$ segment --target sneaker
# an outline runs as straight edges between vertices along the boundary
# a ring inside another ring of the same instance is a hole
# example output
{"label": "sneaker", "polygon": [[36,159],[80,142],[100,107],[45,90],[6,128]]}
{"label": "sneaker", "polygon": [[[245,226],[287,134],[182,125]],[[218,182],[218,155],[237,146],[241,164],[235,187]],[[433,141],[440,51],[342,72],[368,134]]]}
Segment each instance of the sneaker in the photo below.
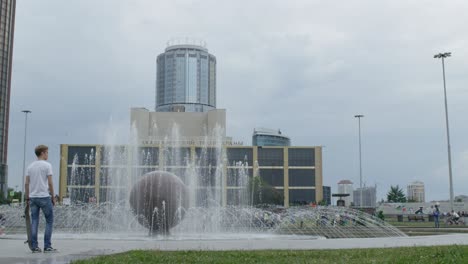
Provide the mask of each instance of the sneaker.
{"label": "sneaker", "polygon": [[58,250],[54,248],[50,247],[48,248],[44,248],[44,253],[53,253],[58,252]]}
{"label": "sneaker", "polygon": [[43,251],[38,247],[33,249],[32,248],[32,253],[40,253]]}

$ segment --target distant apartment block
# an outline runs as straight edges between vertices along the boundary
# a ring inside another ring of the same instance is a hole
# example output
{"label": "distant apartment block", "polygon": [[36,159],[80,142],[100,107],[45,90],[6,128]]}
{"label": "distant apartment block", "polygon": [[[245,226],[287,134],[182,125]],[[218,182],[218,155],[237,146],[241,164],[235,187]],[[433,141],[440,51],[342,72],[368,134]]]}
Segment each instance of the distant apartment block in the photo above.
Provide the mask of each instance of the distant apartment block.
{"label": "distant apartment block", "polygon": [[415,181],[413,182],[407,186],[407,200],[417,202],[425,202],[425,190],[424,183],[420,181]]}
{"label": "distant apartment block", "polygon": [[[356,207],[376,207],[376,199],[377,201],[376,194],[376,187],[363,187],[362,189],[360,188],[356,188],[358,189],[354,190],[353,195],[354,200],[353,200],[355,208]],[[362,195],[362,205],[361,202],[361,193]]]}

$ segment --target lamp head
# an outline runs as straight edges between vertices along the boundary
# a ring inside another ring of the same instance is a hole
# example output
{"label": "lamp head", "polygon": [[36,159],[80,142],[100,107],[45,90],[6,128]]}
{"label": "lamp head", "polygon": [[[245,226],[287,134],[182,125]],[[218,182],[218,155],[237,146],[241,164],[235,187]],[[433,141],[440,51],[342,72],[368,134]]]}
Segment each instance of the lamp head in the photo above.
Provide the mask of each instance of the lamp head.
{"label": "lamp head", "polygon": [[451,56],[451,52],[446,52],[444,53],[439,53],[434,55],[434,58],[446,58]]}

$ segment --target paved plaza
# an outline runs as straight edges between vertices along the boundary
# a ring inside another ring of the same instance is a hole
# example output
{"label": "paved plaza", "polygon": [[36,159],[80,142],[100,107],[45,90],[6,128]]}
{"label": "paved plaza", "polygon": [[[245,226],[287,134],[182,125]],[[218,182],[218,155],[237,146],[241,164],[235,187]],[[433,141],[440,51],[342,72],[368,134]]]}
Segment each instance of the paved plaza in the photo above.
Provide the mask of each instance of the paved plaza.
{"label": "paved plaza", "polygon": [[332,249],[405,247],[418,246],[449,245],[468,245],[468,234],[452,234],[448,235],[383,238],[360,238],[338,239],[301,239],[301,237],[282,237],[263,239],[226,239],[194,240],[167,240],[139,239],[74,239],[58,238],[53,240],[54,246],[61,251],[57,253],[31,253],[21,237],[7,236],[0,238],[0,262],[5,264],[14,263],[68,263],[72,260],[89,258],[94,256],[110,254],[137,249],[160,250],[263,250],[271,249],[276,250],[291,250]]}

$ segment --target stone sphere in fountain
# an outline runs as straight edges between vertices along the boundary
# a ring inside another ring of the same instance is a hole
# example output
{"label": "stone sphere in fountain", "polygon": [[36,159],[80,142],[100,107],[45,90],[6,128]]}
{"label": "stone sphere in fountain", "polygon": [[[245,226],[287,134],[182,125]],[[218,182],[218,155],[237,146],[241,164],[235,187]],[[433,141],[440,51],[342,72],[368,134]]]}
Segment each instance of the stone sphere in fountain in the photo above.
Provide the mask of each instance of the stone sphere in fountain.
{"label": "stone sphere in fountain", "polygon": [[188,190],[186,186],[179,177],[169,172],[158,171],[154,171],[144,175],[132,188],[130,195],[130,204],[140,223],[149,229],[151,234],[168,234],[170,228],[178,224],[183,218],[185,210],[188,205]]}

